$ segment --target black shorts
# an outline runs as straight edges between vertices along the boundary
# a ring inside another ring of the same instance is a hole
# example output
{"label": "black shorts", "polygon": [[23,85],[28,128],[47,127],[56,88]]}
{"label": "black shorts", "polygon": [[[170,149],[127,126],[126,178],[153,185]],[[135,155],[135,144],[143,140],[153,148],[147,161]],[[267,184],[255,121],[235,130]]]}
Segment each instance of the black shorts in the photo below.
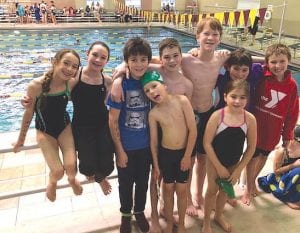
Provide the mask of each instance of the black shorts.
{"label": "black shorts", "polygon": [[260,155],[266,156],[267,157],[269,155],[271,151],[261,150],[263,149],[256,148],[255,152],[254,153],[253,158],[258,157]]}
{"label": "black shorts", "polygon": [[258,26],[254,26],[254,27],[249,26],[248,28],[248,32],[252,35],[256,35],[256,34],[258,30]]}
{"label": "black shorts", "polygon": [[95,181],[100,182],[106,177],[110,175],[114,169],[114,145],[109,130],[108,125],[100,128],[94,127],[76,126],[72,123],[72,128],[74,137],[75,145],[77,151],[79,162],[79,169],[80,173],[89,176],[95,176]]}
{"label": "black shorts", "polygon": [[213,106],[211,109],[206,112],[202,113],[201,113],[194,111],[195,116],[197,124],[197,134],[196,147],[196,151],[201,154],[206,154],[206,153],[203,146],[203,139],[206,126],[208,121],[214,110]]}
{"label": "black shorts", "polygon": [[176,150],[172,150],[161,147],[159,151],[159,153],[158,160],[160,169],[162,174],[164,184],[165,183],[187,183],[189,175],[189,170],[183,172],[180,168],[181,159],[183,158],[185,151],[185,149]]}

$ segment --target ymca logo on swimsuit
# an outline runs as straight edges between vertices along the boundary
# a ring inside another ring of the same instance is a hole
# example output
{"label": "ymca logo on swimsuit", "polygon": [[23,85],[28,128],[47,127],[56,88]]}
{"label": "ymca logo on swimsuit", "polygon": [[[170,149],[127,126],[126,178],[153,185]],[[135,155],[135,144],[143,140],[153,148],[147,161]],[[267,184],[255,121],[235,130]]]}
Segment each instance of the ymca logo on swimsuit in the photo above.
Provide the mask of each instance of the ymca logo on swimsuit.
{"label": "ymca logo on swimsuit", "polygon": [[286,94],[275,90],[271,90],[271,100],[270,100],[266,97],[262,96],[261,98],[266,101],[270,101],[265,104],[266,109],[267,108],[272,108],[276,107],[277,103],[283,99],[286,95]]}

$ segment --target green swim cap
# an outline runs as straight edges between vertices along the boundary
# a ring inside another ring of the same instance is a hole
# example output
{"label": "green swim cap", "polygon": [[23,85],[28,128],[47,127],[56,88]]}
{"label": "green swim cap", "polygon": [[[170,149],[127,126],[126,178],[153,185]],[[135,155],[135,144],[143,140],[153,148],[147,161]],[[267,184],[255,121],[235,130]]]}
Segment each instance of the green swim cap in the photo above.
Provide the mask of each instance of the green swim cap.
{"label": "green swim cap", "polygon": [[143,88],[147,83],[154,81],[157,81],[163,83],[163,80],[160,74],[156,71],[149,71],[147,72],[143,75],[143,76],[141,80]]}

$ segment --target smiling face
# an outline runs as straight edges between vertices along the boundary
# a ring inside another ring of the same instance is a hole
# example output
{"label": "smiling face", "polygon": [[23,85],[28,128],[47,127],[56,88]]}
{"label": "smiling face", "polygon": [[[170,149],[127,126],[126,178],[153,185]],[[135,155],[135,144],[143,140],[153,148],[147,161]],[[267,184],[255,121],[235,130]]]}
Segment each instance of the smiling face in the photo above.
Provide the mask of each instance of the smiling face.
{"label": "smiling face", "polygon": [[228,107],[234,109],[243,109],[246,107],[247,101],[247,95],[244,89],[238,88],[240,89],[235,89],[231,90],[228,94],[224,94],[224,99],[227,104]]}
{"label": "smiling face", "polygon": [[231,79],[234,80],[246,80],[249,74],[250,70],[249,71],[249,66],[245,65],[233,65],[231,66],[230,66],[228,70],[229,70],[229,74]]}
{"label": "smiling face", "polygon": [[138,55],[140,54],[136,55],[129,56],[127,64],[128,64],[128,66],[131,76],[136,79],[140,79],[144,74],[147,70],[149,62],[148,57],[149,56],[143,55]]}
{"label": "smiling face", "polygon": [[167,47],[163,49],[161,57],[161,62],[164,68],[168,71],[178,71],[179,68],[182,60],[182,56],[180,51],[178,47]]}
{"label": "smiling face", "polygon": [[68,80],[73,77],[75,77],[76,74],[79,68],[80,62],[78,58],[73,53],[69,52],[67,53],[65,53],[59,61],[54,61],[54,76],[58,76],[62,78],[64,80]]}
{"label": "smiling face", "polygon": [[107,63],[109,58],[109,52],[107,49],[107,48],[100,44],[96,44],[88,51],[87,56],[87,65],[88,69],[91,69],[97,71],[95,72],[100,72],[104,67]]}
{"label": "smiling face", "polygon": [[284,74],[287,69],[288,69],[288,65],[289,61],[287,56],[283,54],[275,55],[277,54],[273,54],[269,56],[267,64],[270,71],[279,81],[284,79]]}
{"label": "smiling face", "polygon": [[214,51],[219,44],[220,42],[220,33],[216,30],[211,29],[209,25],[210,24],[206,24],[203,29],[203,30],[197,37],[197,41],[201,50],[201,48],[208,51]]}

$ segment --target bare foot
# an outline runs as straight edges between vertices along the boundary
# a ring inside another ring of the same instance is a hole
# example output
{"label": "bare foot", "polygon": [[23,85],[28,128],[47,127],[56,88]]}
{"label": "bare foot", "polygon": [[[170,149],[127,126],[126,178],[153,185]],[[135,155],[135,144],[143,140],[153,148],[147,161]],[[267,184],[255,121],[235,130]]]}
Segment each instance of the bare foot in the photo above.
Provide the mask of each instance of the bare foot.
{"label": "bare foot", "polygon": [[167,224],[166,228],[164,229],[164,233],[173,233],[173,224]]}
{"label": "bare foot", "polygon": [[183,225],[178,225],[177,229],[177,233],[185,233],[186,231],[185,226]]}
{"label": "bare foot", "polygon": [[[166,221],[167,221],[167,217],[166,216],[163,208],[162,207],[159,211],[159,216],[165,220]],[[177,217],[173,215],[173,223],[176,227],[177,226],[179,221],[178,217]]]}
{"label": "bare foot", "polygon": [[202,232],[200,233],[212,233],[212,228],[211,230],[210,222],[208,223],[203,222],[205,223],[203,223]]}
{"label": "bare foot", "polygon": [[189,203],[187,206],[186,213],[187,215],[193,217],[198,216],[198,212],[196,208],[193,204],[194,203]]}
{"label": "bare foot", "polygon": [[284,203],[291,208],[296,210],[300,210],[300,202],[293,203],[289,202]]}
{"label": "bare foot", "polygon": [[241,198],[242,203],[246,205],[250,206],[251,202],[251,195],[247,192],[248,193],[244,193],[244,194]]}
{"label": "bare foot", "polygon": [[198,196],[196,199],[197,207],[203,211],[204,209],[204,200],[202,196]]}
{"label": "bare foot", "polygon": [[105,196],[106,195],[107,195],[111,193],[112,189],[111,185],[110,184],[106,178],[103,179],[103,180],[99,182],[101,188]]}
{"label": "bare foot", "polygon": [[93,176],[86,176],[86,179],[90,182],[91,182],[95,181],[95,177]]}
{"label": "bare foot", "polygon": [[251,196],[254,197],[258,196],[259,194],[259,192],[256,186],[255,186],[252,192],[251,191]]}
{"label": "bare foot", "polygon": [[220,215],[222,216],[216,217],[215,216],[214,221],[226,232],[231,232],[232,228],[231,224],[228,222],[226,220],[224,216],[225,215]]}
{"label": "bare foot", "polygon": [[236,207],[237,205],[237,199],[233,198],[234,199],[227,199],[227,203],[231,205],[232,207]]}
{"label": "bare foot", "polygon": [[73,190],[73,193],[76,195],[81,195],[83,191],[83,189],[80,183],[80,182],[75,179],[73,180],[69,180],[69,183]]}
{"label": "bare foot", "polygon": [[164,210],[164,208],[160,208],[159,212],[159,216],[166,220],[166,216]]}
{"label": "bare foot", "polygon": [[56,183],[49,183],[46,190],[46,195],[48,199],[52,202],[54,202],[56,199],[56,185],[57,187]]}
{"label": "bare foot", "polygon": [[150,231],[150,233],[161,233],[162,231],[161,226],[160,228],[159,220],[156,218],[151,218]]}

